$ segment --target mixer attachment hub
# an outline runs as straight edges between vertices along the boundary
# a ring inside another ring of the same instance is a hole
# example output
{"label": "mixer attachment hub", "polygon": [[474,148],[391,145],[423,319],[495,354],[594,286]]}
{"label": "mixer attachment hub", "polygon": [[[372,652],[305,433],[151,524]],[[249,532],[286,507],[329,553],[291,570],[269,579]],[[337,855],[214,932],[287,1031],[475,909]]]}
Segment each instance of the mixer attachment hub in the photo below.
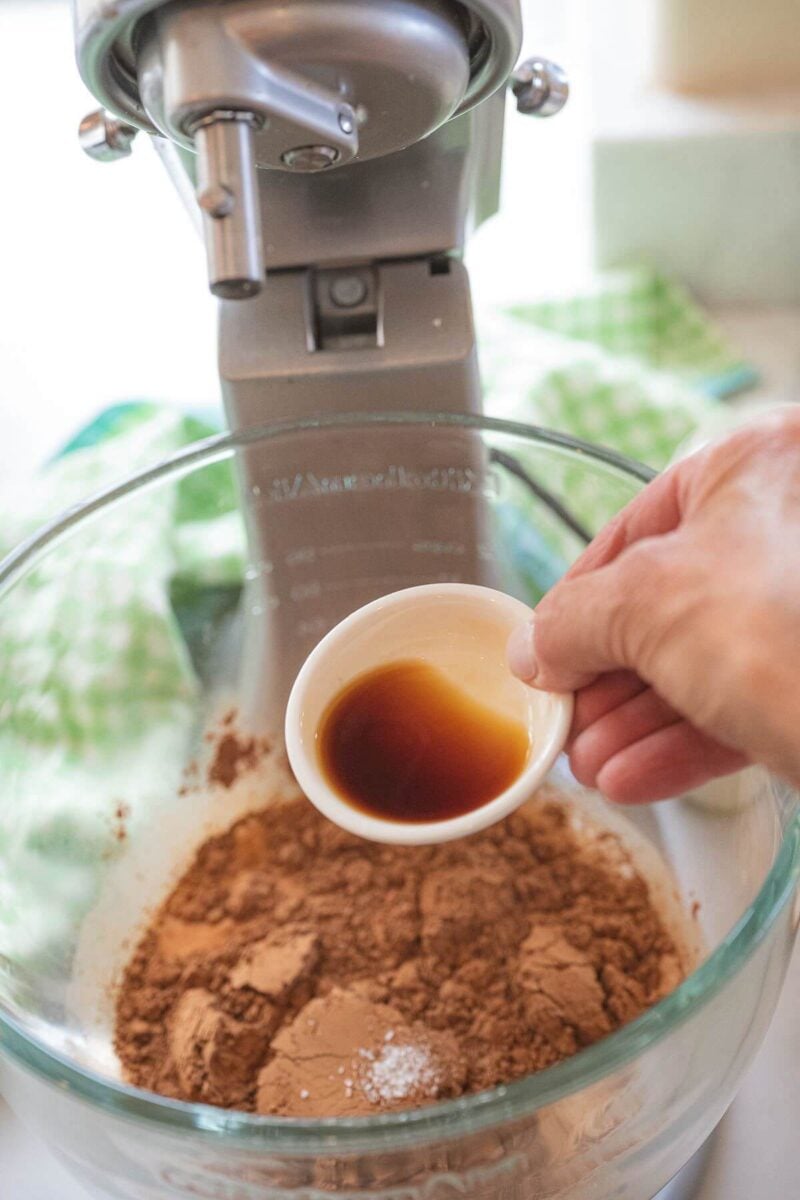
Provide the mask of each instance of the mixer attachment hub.
{"label": "mixer attachment hub", "polygon": [[282,159],[283,164],[290,170],[306,172],[314,172],[324,170],[336,164],[339,158],[339,151],[333,147],[323,145],[296,147],[285,152]]}

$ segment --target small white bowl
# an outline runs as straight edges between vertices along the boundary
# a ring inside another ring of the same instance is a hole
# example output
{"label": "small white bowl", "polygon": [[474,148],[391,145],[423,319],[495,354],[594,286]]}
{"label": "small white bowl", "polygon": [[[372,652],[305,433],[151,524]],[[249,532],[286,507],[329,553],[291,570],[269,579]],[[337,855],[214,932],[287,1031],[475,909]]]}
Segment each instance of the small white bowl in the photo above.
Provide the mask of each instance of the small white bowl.
{"label": "small white bowl", "polygon": [[[543,781],[565,743],[572,717],[573,696],[535,691],[514,677],[506,665],[506,643],[513,628],[530,617],[529,607],[504,593],[484,587],[453,583],[425,585],[391,593],[356,611],[331,630],[309,655],[297,677],[288,702],[285,721],[285,747],[297,781],[311,802],[330,820],[354,834],[373,841],[413,845],[443,842],[472,834],[502,819],[530,798]],[[525,765],[513,784],[490,801],[465,814],[438,821],[403,822],[368,814],[354,807],[329,784],[321,769],[318,735],[321,722],[330,704],[354,678],[390,663],[410,660],[422,661],[450,677],[460,690],[525,726],[529,732],[529,750]]]}

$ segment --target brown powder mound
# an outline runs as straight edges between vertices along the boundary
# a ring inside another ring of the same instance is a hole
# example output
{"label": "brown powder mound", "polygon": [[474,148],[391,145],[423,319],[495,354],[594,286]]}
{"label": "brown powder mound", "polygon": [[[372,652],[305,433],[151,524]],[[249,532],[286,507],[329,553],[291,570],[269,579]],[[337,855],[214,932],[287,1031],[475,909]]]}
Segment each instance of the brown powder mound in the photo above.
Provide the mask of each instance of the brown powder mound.
{"label": "brown powder mound", "polygon": [[377,1106],[385,1111],[412,1107],[462,1093],[468,1069],[452,1034],[431,1032],[420,1026],[408,1025],[398,1010],[386,1005],[373,1003],[354,992],[335,988],[327,995],[311,1001],[272,1041],[272,1059],[259,1075],[256,1106],[258,1113],[286,1114],[300,1112],[310,1117],[362,1115]]}
{"label": "brown powder mound", "polygon": [[358,1115],[417,1105],[506,1083],[562,1060],[633,1019],[680,981],[684,965],[623,845],[614,835],[572,822],[568,805],[543,793],[538,803],[473,838],[438,846],[409,848],[366,843],[331,825],[301,798],[240,820],[227,834],[209,840],[157,915],[128,966],[117,1001],[116,1047],[129,1081],[169,1096],[255,1111],[303,1116]]}
{"label": "brown powder mound", "polygon": [[257,1023],[237,1020],[219,1009],[213,994],[202,988],[191,988],[183,993],[171,1012],[167,1023],[168,1045],[181,1093],[200,1096],[209,1103],[225,1104],[245,1102],[252,1086],[252,1077],[269,1049],[270,1022],[263,1020]]}
{"label": "brown powder mound", "polygon": [[230,985],[236,989],[249,988],[279,1003],[284,1002],[300,980],[309,976],[318,958],[318,940],[312,932],[293,936],[287,940],[280,937],[270,937],[254,943],[246,949],[229,976]]}
{"label": "brown powder mound", "polygon": [[212,757],[207,768],[208,782],[230,788],[239,776],[253,770],[265,754],[269,752],[269,742],[262,738],[241,736],[232,726],[236,715],[233,709],[223,720],[223,731],[217,736],[213,733],[208,733],[207,738],[212,747]]}

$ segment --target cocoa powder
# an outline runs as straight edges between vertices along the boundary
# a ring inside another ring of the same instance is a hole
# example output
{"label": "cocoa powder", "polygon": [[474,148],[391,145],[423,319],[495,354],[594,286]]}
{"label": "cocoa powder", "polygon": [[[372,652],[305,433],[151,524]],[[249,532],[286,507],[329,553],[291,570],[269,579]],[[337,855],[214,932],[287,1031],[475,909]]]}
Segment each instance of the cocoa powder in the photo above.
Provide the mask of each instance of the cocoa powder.
{"label": "cocoa powder", "polygon": [[506,1083],[558,1062],[630,1021],[679,982],[686,968],[623,844],[615,836],[571,819],[569,806],[555,793],[544,791],[527,810],[470,839],[432,847],[410,848],[365,843],[326,821],[304,798],[273,804],[206,842],[145,933],[129,964],[116,1001],[116,1048],[126,1076],[133,1084],[173,1097],[258,1112],[306,1116],[349,1116],[409,1107]]}
{"label": "cocoa powder", "polygon": [[[207,776],[209,784],[230,788],[239,776],[252,771],[257,767],[259,762],[270,751],[270,744],[267,738],[252,736],[244,736],[234,728],[237,712],[231,709],[222,719],[220,733],[210,732],[206,735],[206,741],[211,744],[212,755],[207,768]],[[196,764],[190,764],[190,768],[196,772]],[[184,795],[191,789],[187,786]],[[187,784],[190,777],[187,771]]]}

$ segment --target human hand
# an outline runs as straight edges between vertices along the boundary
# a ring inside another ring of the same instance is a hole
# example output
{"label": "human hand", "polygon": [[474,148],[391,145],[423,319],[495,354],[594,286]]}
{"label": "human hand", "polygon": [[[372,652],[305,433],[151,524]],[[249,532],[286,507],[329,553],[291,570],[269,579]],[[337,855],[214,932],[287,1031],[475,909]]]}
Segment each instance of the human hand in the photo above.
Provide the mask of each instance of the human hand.
{"label": "human hand", "polygon": [[517,630],[509,643],[509,664],[516,674],[539,689],[576,692],[575,716],[568,746],[572,769],[578,780],[623,803],[663,799],[756,762],[800,785],[800,412],[788,411],[764,417],[688,458],[657,478],[602,531],[572,568],[538,605],[531,623]]}

